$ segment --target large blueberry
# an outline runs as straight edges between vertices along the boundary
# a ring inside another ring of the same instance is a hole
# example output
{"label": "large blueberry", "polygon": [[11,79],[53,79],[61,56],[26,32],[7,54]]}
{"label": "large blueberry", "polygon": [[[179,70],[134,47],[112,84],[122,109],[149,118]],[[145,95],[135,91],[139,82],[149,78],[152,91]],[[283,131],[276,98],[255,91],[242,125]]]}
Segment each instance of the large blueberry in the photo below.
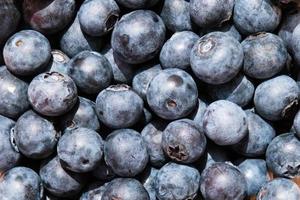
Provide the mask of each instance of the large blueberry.
{"label": "large blueberry", "polygon": [[48,64],[50,60],[51,56],[51,49],[50,44],[47,38],[40,33],[36,31],[30,30],[23,30],[13,35],[13,36],[8,39],[3,50],[3,55],[6,66],[11,71],[15,74],[22,76],[33,75],[37,73],[42,71]]}
{"label": "large blueberry", "polygon": [[266,152],[266,161],[269,168],[277,175],[283,177],[293,178],[299,176],[300,176],[300,156],[298,152],[300,151],[300,141],[294,134],[290,133],[286,133],[275,137],[269,145]]}
{"label": "large blueberry", "polygon": [[68,74],[74,81],[79,89],[83,92],[89,94],[97,94],[105,88],[109,86],[111,81],[113,77],[112,69],[110,64],[106,57],[96,52],[92,51],[82,51],[71,59],[67,65],[68,67]]}
{"label": "large blueberry", "polygon": [[66,54],[59,50],[54,49],[54,50],[51,51],[52,57],[50,61],[46,71],[53,72],[58,72],[64,74],[68,74],[67,68],[67,64],[70,60],[70,59]]}
{"label": "large blueberry", "polygon": [[193,21],[199,26],[203,28],[207,28],[215,26],[219,26],[223,23],[230,20],[232,13],[234,5],[235,0],[191,0],[190,3],[190,14]]}
{"label": "large blueberry", "polygon": [[234,38],[225,33],[221,32],[212,32],[202,37],[197,41],[192,49],[190,57],[191,66],[193,71],[198,78],[203,81],[210,84],[220,84],[228,82],[236,76],[242,67],[243,61],[244,56],[242,47],[240,43]]}
{"label": "large blueberry", "polygon": [[148,162],[149,157],[146,145],[139,133],[131,129],[120,129],[111,133],[106,139],[104,146],[104,157],[106,162],[118,176],[132,177],[138,174],[143,171],[146,166]]}
{"label": "large blueberry", "polygon": [[54,126],[52,122],[47,119],[40,116],[31,110],[23,114],[17,121],[12,134],[13,139],[14,139],[19,151],[27,157],[35,159],[40,159],[48,157],[55,150],[56,144],[60,136],[60,133],[56,131]]}
{"label": "large blueberry", "polygon": [[156,4],[159,0],[116,0],[116,2],[120,4],[122,6],[126,8],[133,9],[138,9],[147,8],[152,6]]}
{"label": "large blueberry", "polygon": [[247,129],[248,125],[247,124],[246,113],[237,105],[229,101],[223,100],[219,100],[210,104],[207,108],[203,118],[203,126],[206,136],[219,145],[231,145],[236,144],[242,140],[247,134]]}
{"label": "large blueberry", "polygon": [[277,6],[270,0],[250,0],[252,1],[244,0],[236,0],[234,8],[233,20],[236,27],[241,33],[248,35],[254,33],[266,31],[264,32],[271,32],[275,30],[279,24],[281,19],[281,9]]}
{"label": "large blueberry", "polygon": [[184,200],[189,199],[194,200],[198,195],[199,191],[200,179],[200,175],[197,169],[189,166],[183,165],[178,164],[170,162],[162,167],[158,172],[156,176],[155,184],[156,196],[159,200]]}
{"label": "large blueberry", "polygon": [[6,200],[41,200],[43,197],[43,186],[41,182],[41,180],[37,173],[32,170],[32,169],[24,167],[15,167],[8,171],[3,174],[0,181],[0,195],[1,199]]}
{"label": "large blueberry", "polygon": [[123,85],[112,85],[98,94],[96,101],[96,110],[99,118],[102,123],[111,128],[124,128],[129,127],[135,124],[139,120],[142,115],[143,111],[143,101],[141,97],[137,94],[127,85],[121,84]]}
{"label": "large blueberry", "polygon": [[190,64],[190,54],[194,45],[199,38],[199,36],[192,32],[188,31],[184,31],[182,32],[175,32],[170,39],[166,41],[160,53],[160,62],[163,68],[176,68],[185,69],[189,68]]}
{"label": "large blueberry", "polygon": [[79,21],[81,27],[84,32],[91,36],[101,36],[106,34],[111,30],[113,29],[116,22],[118,21],[120,10],[117,4],[114,0],[87,0],[82,4],[78,13]]}
{"label": "large blueberry", "polygon": [[295,108],[296,108],[298,104],[299,92],[299,88],[296,82],[291,78],[285,75],[281,75],[266,81],[257,86],[254,97],[255,110],[263,117],[269,120],[274,121],[291,117],[296,112]]}
{"label": "large blueberry", "polygon": [[246,75],[258,79],[264,79],[269,78],[273,76],[282,70],[287,62],[288,54],[286,48],[282,39],[276,35],[269,33],[257,33],[259,34],[252,35],[246,38],[242,43],[243,48],[244,52],[244,62],[243,69]]}
{"label": "large blueberry", "polygon": [[173,68],[174,69],[169,69],[163,70],[156,76],[151,81],[147,91],[147,101],[150,107],[159,117],[170,120],[184,117],[191,113],[196,106],[198,96],[198,92],[196,84],[192,77],[186,72],[182,70]]}
{"label": "large blueberry", "polygon": [[174,32],[185,31],[193,30],[192,29],[192,23],[190,17],[189,5],[189,1],[183,0],[165,0],[160,15],[165,24],[168,29]]}
{"label": "large blueberry", "polygon": [[75,84],[71,78],[66,75],[61,74],[57,72],[50,72],[48,73],[43,73],[35,77],[31,82],[28,89],[28,97],[31,104],[34,109],[41,114],[48,116],[58,116],[64,114],[70,110],[76,104],[77,100],[77,89]]}
{"label": "large blueberry", "polygon": [[101,200],[115,200],[113,199],[119,200],[117,199],[124,200],[150,200],[149,194],[143,186],[138,180],[130,178],[116,178],[107,185],[106,189],[103,194]]}
{"label": "large blueberry", "polygon": [[29,103],[27,95],[28,85],[27,83],[19,79],[12,74],[7,70],[6,66],[0,66],[0,92],[1,96],[0,101],[0,114],[7,117],[12,118],[17,118],[27,110],[29,109],[30,103]]}
{"label": "large blueberry", "polygon": [[182,120],[177,120],[170,123],[168,125],[163,132],[162,137],[162,147],[164,151],[169,158],[178,162],[183,163],[191,163],[197,161],[204,152],[206,148],[206,138],[204,134],[200,132],[198,128],[192,120],[186,119],[180,119]]}
{"label": "large blueberry", "polygon": [[201,176],[201,185],[200,189],[204,198],[210,200],[243,200],[246,196],[247,189],[246,180],[243,174],[235,167],[229,164],[225,163],[215,163],[211,165],[211,166],[204,170]]}
{"label": "large blueberry", "polygon": [[111,44],[114,51],[124,62],[135,64],[142,63],[151,59],[155,57],[159,52],[163,44],[165,39],[166,29],[164,24],[160,17],[152,11],[148,10],[137,10],[123,16],[120,20],[116,25],[113,31],[112,35]]}

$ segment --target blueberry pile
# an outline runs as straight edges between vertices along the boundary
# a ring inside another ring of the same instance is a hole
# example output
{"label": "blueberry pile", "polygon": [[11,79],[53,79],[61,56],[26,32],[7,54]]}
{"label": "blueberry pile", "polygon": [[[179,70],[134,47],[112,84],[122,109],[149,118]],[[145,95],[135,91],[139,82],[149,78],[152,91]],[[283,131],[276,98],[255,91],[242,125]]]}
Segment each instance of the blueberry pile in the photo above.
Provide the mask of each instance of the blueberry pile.
{"label": "blueberry pile", "polygon": [[0,200],[300,200],[300,4],[298,0],[0,0],[0,119]]}

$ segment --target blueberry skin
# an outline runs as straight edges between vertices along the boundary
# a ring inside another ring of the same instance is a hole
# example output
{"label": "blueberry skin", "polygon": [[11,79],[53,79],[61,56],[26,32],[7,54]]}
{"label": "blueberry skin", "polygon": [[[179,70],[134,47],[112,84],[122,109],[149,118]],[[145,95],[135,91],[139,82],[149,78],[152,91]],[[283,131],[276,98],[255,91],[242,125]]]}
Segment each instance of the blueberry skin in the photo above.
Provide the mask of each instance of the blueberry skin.
{"label": "blueberry skin", "polygon": [[113,179],[116,175],[111,168],[112,167],[110,167],[106,164],[104,160],[103,159],[92,172],[93,178],[94,176],[97,180],[104,181],[109,181]]}
{"label": "blueberry skin", "polygon": [[59,42],[60,44],[60,49],[69,56],[72,57],[84,50],[95,51],[100,51],[103,43],[103,41],[101,37],[94,37],[86,35],[82,30],[79,23],[78,17],[76,17],[72,24],[66,30],[62,35]]}
{"label": "blueberry skin", "polygon": [[216,85],[225,83],[229,81],[235,77],[241,69],[243,62],[244,55],[243,54],[243,50],[241,44],[237,40],[225,33],[221,32],[212,32],[200,38],[195,44],[192,49],[190,57],[191,66],[194,73],[199,79],[207,83]]}
{"label": "blueberry skin", "polygon": [[114,129],[123,128],[129,127],[135,124],[139,120],[142,115],[143,111],[143,100],[127,85],[121,84],[123,85],[112,85],[107,88],[99,93],[96,100],[96,108],[97,114],[101,122],[107,126]]}
{"label": "blueberry skin", "polygon": [[19,151],[27,157],[34,159],[42,159],[48,157],[54,150],[56,146],[60,133],[56,131],[54,126],[51,121],[47,119],[40,116],[31,110],[29,110],[22,115],[17,121],[13,132],[13,136]]}
{"label": "blueberry skin", "polygon": [[299,152],[300,148],[300,142],[299,140],[294,134],[290,133],[286,133],[275,137],[269,145],[266,152],[266,161],[269,168],[277,175],[283,177],[292,178],[296,177],[300,175],[300,155],[296,152]]}
{"label": "blueberry skin", "polygon": [[137,10],[124,15],[122,17],[116,24],[112,34],[111,43],[112,48],[119,58],[125,62],[132,64],[137,64],[145,62],[155,57],[159,52],[164,42],[166,33],[166,29],[164,24],[161,18],[156,14],[152,11],[148,10]]}
{"label": "blueberry skin", "polygon": [[293,57],[297,65],[298,64],[300,63],[300,52],[299,54],[300,46],[300,27],[298,24],[293,31],[292,36],[291,42],[292,46]]}
{"label": "blueberry skin", "polygon": [[203,28],[207,28],[215,26],[219,26],[223,23],[230,20],[232,13],[234,5],[234,0],[213,0],[215,1],[207,0],[191,0],[190,3],[190,11],[191,19],[199,26]]}
{"label": "blueberry skin", "polygon": [[40,177],[39,177],[37,173],[32,170],[32,169],[24,167],[16,167],[11,169],[3,174],[0,183],[0,196],[5,199],[10,200],[41,200],[43,197],[43,188]]}
{"label": "blueberry skin", "polygon": [[146,190],[140,182],[135,179],[129,178],[117,178],[115,179],[109,183],[101,199],[102,200],[122,199],[123,200],[150,200],[149,194],[148,194]]}
{"label": "blueberry skin", "polygon": [[174,34],[172,36],[169,40],[167,40],[161,50],[159,59],[161,64],[163,68],[179,68],[185,70],[189,68],[190,64],[190,54],[194,45],[199,38],[199,36],[192,32],[188,31],[185,31],[181,32],[177,32]]}
{"label": "blueberry skin", "polygon": [[194,168],[184,165],[182,165],[170,162],[163,166],[158,172],[156,176],[155,184],[156,196],[159,200],[182,200],[189,199],[194,200],[197,196],[199,191],[200,179],[200,175],[198,171]]}
{"label": "blueberry skin", "polygon": [[242,141],[235,145],[234,144],[234,149],[239,153],[243,155],[252,157],[263,156],[265,153],[269,144],[276,135],[275,131],[270,124],[269,124],[258,115],[248,110],[246,112],[247,118],[248,130],[248,134]]}
{"label": "blueberry skin", "polygon": [[51,57],[51,49],[50,44],[47,38],[40,33],[36,31],[30,30],[22,30],[9,38],[6,43],[3,50],[3,55],[5,63],[8,69],[13,73],[17,75],[24,76],[33,75],[45,69],[49,62]]}
{"label": "blueberry skin", "polygon": [[281,75],[266,81],[258,85],[256,89],[254,97],[254,101],[255,109],[258,113],[260,115],[266,119],[273,121],[287,118],[294,114],[295,110],[297,106],[298,102],[299,89],[297,83],[291,78],[285,75]]}
{"label": "blueberry skin", "polygon": [[70,110],[76,104],[77,100],[77,89],[75,84],[69,76],[61,74],[57,72],[50,72],[48,73],[43,73],[35,77],[31,82],[28,88],[28,97],[33,109],[43,115],[48,116],[59,116],[64,114]]}
{"label": "blueberry skin", "polygon": [[277,178],[267,183],[263,186],[258,194],[256,199],[259,200],[278,200],[283,199],[296,200],[300,199],[300,191],[298,187],[293,181],[283,178]]}
{"label": "blueberry skin", "polygon": [[222,26],[218,27],[208,28],[210,29],[203,29],[205,30],[201,29],[200,32],[200,34],[198,34],[204,36],[202,35],[212,32],[223,32],[229,35],[230,36],[231,36],[240,42],[241,42],[242,38],[241,34],[239,32],[235,27],[233,24],[229,23],[224,23],[226,24],[222,24]]}
{"label": "blueberry skin", "polygon": [[107,59],[112,67],[113,75],[114,82],[117,83],[131,84],[134,74],[134,69],[132,65],[124,62],[114,53],[112,48],[111,47],[107,47],[102,51],[102,55],[104,55]]}
{"label": "blueberry skin", "polygon": [[253,78],[260,79],[264,79],[269,78],[280,72],[284,68],[286,63],[287,63],[288,53],[284,44],[283,40],[278,36],[271,33],[257,33],[259,34],[252,35],[246,38],[242,43],[243,48],[244,52],[244,62],[243,69],[245,74]]}
{"label": "blueberry skin", "polygon": [[109,62],[106,57],[96,52],[92,51],[82,51],[71,59],[68,64],[68,74],[74,81],[79,89],[85,93],[90,94],[97,94],[105,88],[109,86],[112,80],[113,76],[112,69]]}
{"label": "blueberry skin", "polygon": [[265,160],[259,159],[247,159],[238,165],[239,169],[244,176],[246,180],[247,186],[247,195],[250,196],[254,195],[255,196],[259,191],[263,185],[270,181],[270,176],[269,178],[267,166]]}
{"label": "blueberry skin", "polygon": [[242,107],[246,106],[252,101],[254,94],[255,88],[252,82],[245,76],[241,73],[240,73],[230,81],[226,83],[219,85],[209,85],[208,88],[208,92],[211,97],[215,100],[219,100],[222,99],[230,101]]}
{"label": "blueberry skin", "polygon": [[90,100],[83,97],[79,97],[78,99],[78,103],[72,108],[72,110],[65,115],[61,117],[60,121],[62,129],[65,130],[63,129],[71,128],[75,126],[79,127],[83,127],[91,129],[97,131],[100,129],[100,123],[98,119],[94,102]]}
{"label": "blueberry skin", "polygon": [[91,36],[102,36],[108,33],[109,31],[113,29],[115,24],[118,20],[120,12],[120,10],[117,4],[114,0],[108,0],[104,1],[100,0],[87,0],[82,4],[80,8],[78,13],[79,21],[81,27],[84,32]]}
{"label": "blueberry skin", "polygon": [[0,44],[3,44],[6,40],[16,29],[19,23],[21,15],[19,11],[15,5],[13,0],[3,0],[0,6],[0,18],[2,19],[0,22],[0,27],[2,27],[1,31],[0,32]]}
{"label": "blueberry skin", "polygon": [[146,145],[139,133],[131,129],[118,129],[120,130],[113,131],[106,139],[104,146],[104,157],[107,165],[111,167],[114,172],[119,176],[132,177],[138,174],[143,171],[146,166],[148,162],[149,158]]}
{"label": "blueberry skin", "polygon": [[150,158],[150,162],[152,166],[158,167],[162,167],[166,162],[166,160],[167,160],[162,147],[162,134],[167,124],[163,121],[157,120],[155,120],[146,125],[143,130],[142,129],[141,135],[143,139],[146,144]]}
{"label": "blueberry skin", "polygon": [[70,59],[66,54],[59,50],[55,49],[51,51],[52,56],[47,68],[46,72],[58,72],[64,74],[68,74],[67,64],[70,60]]}
{"label": "blueberry skin", "polygon": [[[219,100],[210,104],[207,108],[203,118],[203,126],[205,134],[209,138],[214,142],[219,145],[231,145],[236,144],[246,137],[247,133],[247,129],[248,125],[247,122],[246,113],[238,105],[226,100]],[[223,122],[226,121],[226,123]]]}
{"label": "blueberry skin", "polygon": [[189,1],[183,0],[165,0],[161,11],[160,15],[165,24],[167,28],[173,32],[187,31],[191,31],[192,29],[192,24],[190,16],[189,5]]}
{"label": "blueberry skin", "polygon": [[203,154],[206,148],[206,138],[203,133],[199,131],[197,127],[192,120],[186,119],[181,119],[172,122],[168,124],[168,125],[165,129],[162,134],[162,147],[166,155],[173,160],[180,163],[192,163],[198,160]]}
{"label": "blueberry skin", "polygon": [[62,167],[60,161],[58,157],[55,157],[51,159],[46,161],[45,161],[42,165],[40,169],[39,174],[41,178],[45,189],[55,196],[60,197],[72,197],[80,192],[80,191],[84,186],[84,180],[83,175],[67,171]]}
{"label": "blueberry skin", "polygon": [[110,182],[103,184],[97,182],[95,183],[94,183],[89,186],[88,187],[87,191],[83,192],[79,200],[101,200],[102,197],[105,191],[106,190],[109,183]]}
{"label": "blueberry skin", "polygon": [[141,97],[144,99],[142,100],[146,100],[146,96],[148,87],[149,87],[150,83],[154,77],[160,73],[162,69],[161,66],[162,65],[156,64],[158,65],[154,65],[146,66],[142,68],[138,69],[132,81],[132,87],[135,92]]}
{"label": "blueberry skin", "polygon": [[154,5],[158,2],[160,1],[158,0],[117,0],[115,1],[123,7],[128,8],[134,10],[139,9],[148,8]]}
{"label": "blueberry skin", "polygon": [[293,123],[293,127],[295,131],[295,135],[299,138],[300,138],[300,113],[299,115],[300,112],[298,111],[294,119]]}
{"label": "blueberry skin", "polygon": [[213,164],[219,162],[230,162],[229,152],[225,151],[224,150],[221,146],[216,145],[212,143],[208,143],[207,146],[206,153],[203,157],[205,158],[206,156],[206,159],[204,163],[204,165],[202,169],[204,170],[211,166]]}
{"label": "blueberry skin", "polygon": [[191,113],[196,106],[197,102],[198,94],[198,90],[195,82],[191,76],[186,72],[180,69],[171,68],[163,70],[156,76],[151,81],[146,93],[147,101],[151,109],[155,114],[164,119],[173,120],[185,117],[186,116]]}
{"label": "blueberry skin", "polygon": [[247,0],[236,0],[234,8],[233,20],[236,28],[243,34],[248,35],[259,32],[272,32],[276,29],[280,22],[282,13],[280,8],[278,7],[269,0],[255,0],[250,2]]}
{"label": "blueberry skin", "polygon": [[27,110],[29,109],[30,105],[27,95],[28,85],[27,83],[16,77],[7,70],[6,66],[0,66],[0,92],[1,96],[0,101],[0,114],[7,117],[12,118],[17,118]]}
{"label": "blueberry skin", "polygon": [[243,200],[246,196],[247,189],[246,180],[242,173],[235,167],[229,164],[225,163],[215,163],[211,165],[211,166],[204,170],[201,176],[201,185],[200,187],[203,197],[208,200],[233,200],[231,199],[239,200]]}
{"label": "blueberry skin", "polygon": [[146,176],[144,177],[143,177],[142,181],[143,185],[147,191],[149,195],[150,199],[148,200],[157,200],[156,198],[155,183],[157,174],[159,170],[155,168],[151,167],[147,172]]}
{"label": "blueberry skin", "polygon": [[0,171],[2,172],[12,168],[18,164],[21,157],[21,154],[15,150],[13,145],[11,144],[10,139],[10,133],[12,128],[14,127],[15,123],[14,121],[1,115],[0,116]]}
{"label": "blueberry skin", "polygon": [[203,117],[207,107],[207,103],[199,98],[198,101],[196,108],[195,108],[193,113],[190,114],[189,118],[194,121],[195,126],[196,125],[200,132],[204,133],[203,126]]}

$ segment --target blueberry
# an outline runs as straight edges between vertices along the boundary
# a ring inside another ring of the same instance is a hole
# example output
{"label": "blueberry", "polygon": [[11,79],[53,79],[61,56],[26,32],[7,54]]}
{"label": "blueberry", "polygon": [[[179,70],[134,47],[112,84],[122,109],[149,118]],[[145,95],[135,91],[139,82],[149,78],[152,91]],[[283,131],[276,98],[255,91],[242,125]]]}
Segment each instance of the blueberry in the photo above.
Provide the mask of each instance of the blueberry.
{"label": "blueberry", "polygon": [[199,26],[203,28],[207,28],[215,26],[219,26],[223,23],[230,20],[232,13],[234,5],[234,0],[212,0],[214,1],[208,0],[191,0],[190,3],[190,14],[193,21]]}
{"label": "blueberry", "polygon": [[238,167],[241,172],[244,176],[246,180],[247,186],[247,195],[250,196],[255,196],[259,191],[262,186],[270,180],[270,178],[268,174],[267,167],[265,160],[259,159],[247,159],[240,163]]}
{"label": "blueberry", "polygon": [[174,69],[167,69],[162,71],[156,76],[152,80],[147,90],[147,101],[151,109],[161,118],[166,119],[172,120],[184,117],[191,113],[196,106],[197,102],[198,93],[196,84],[191,76],[186,72],[182,70],[173,68]]}
{"label": "blueberry", "polygon": [[160,15],[165,24],[168,29],[174,32],[187,31],[193,30],[192,29],[192,24],[190,16],[189,5],[189,1],[183,0],[165,0],[161,11]]}
{"label": "blueberry", "polygon": [[244,139],[234,146],[234,149],[239,153],[243,155],[254,157],[258,156],[262,156],[264,155],[266,151],[268,146],[274,137],[275,137],[276,133],[275,131],[270,124],[269,124],[258,115],[248,110],[246,112],[247,118],[248,130],[248,134]]}
{"label": "blueberry", "polygon": [[141,97],[145,100],[146,100],[146,98],[147,90],[149,86],[152,79],[161,72],[162,69],[160,65],[158,64],[156,65],[146,65],[145,67],[138,69],[134,77],[133,76],[132,84],[133,90]]}
{"label": "blueberry", "polygon": [[93,130],[86,128],[78,127],[71,130],[65,132],[58,142],[57,151],[58,156],[61,162],[63,167],[74,172],[82,173],[91,171],[97,167],[100,162],[102,158],[103,152],[103,141],[101,137],[98,133]]}
{"label": "blueberry", "polygon": [[7,41],[3,50],[3,55],[5,63],[8,69],[17,75],[24,76],[33,75],[45,69],[49,62],[51,57],[51,49],[50,44],[46,37],[45,37],[40,33],[36,31],[30,30],[23,30],[10,37]]}
{"label": "blueberry", "polygon": [[241,69],[243,62],[243,50],[241,44],[237,40],[225,33],[221,32],[212,32],[202,37],[197,41],[192,49],[190,60],[192,69],[196,76],[201,80],[207,83],[216,85],[225,83],[229,81],[235,77]]}
{"label": "blueberry", "polygon": [[142,115],[143,111],[143,100],[127,85],[121,84],[123,85],[112,85],[107,88],[98,94],[96,101],[96,110],[99,118],[102,123],[111,128],[124,128],[129,127],[135,124],[139,120]]}
{"label": "blueberry", "polygon": [[300,174],[300,156],[298,153],[300,149],[300,142],[299,140],[294,134],[290,133],[286,133],[275,137],[269,145],[266,152],[266,161],[269,168],[277,175],[283,177],[293,178],[299,176]]}
{"label": "blueberry", "polygon": [[77,91],[76,86],[72,79],[66,75],[61,74],[57,72],[50,72],[48,73],[43,73],[35,77],[31,82],[28,89],[28,97],[31,104],[34,109],[41,114],[48,116],[58,116],[64,114],[70,110],[76,104],[77,100]]}
{"label": "blueberry", "polygon": [[120,129],[111,133],[106,139],[104,146],[104,157],[106,162],[112,169],[117,175],[121,176],[132,177],[138,174],[143,171],[146,166],[148,162],[149,157],[146,145],[139,133],[131,129]]}
{"label": "blueberry", "polygon": [[146,190],[140,182],[135,179],[129,178],[116,178],[108,184],[106,189],[102,196],[101,200],[111,200],[115,199],[130,200],[150,200],[149,195]]}
{"label": "blueberry", "polygon": [[15,123],[14,121],[10,119],[0,115],[0,173],[12,168],[18,164],[21,157],[21,154],[15,150],[13,144],[11,144],[10,135],[11,129],[14,127]]}
{"label": "blueberry", "polygon": [[141,133],[141,135],[146,144],[150,158],[150,162],[152,166],[160,167],[164,165],[166,161],[166,157],[163,150],[162,145],[162,133],[165,128],[167,124],[163,121],[159,120],[156,120],[151,122],[145,126]]}
{"label": "blueberry", "polygon": [[1,96],[0,101],[0,114],[7,117],[13,118],[17,118],[27,110],[29,109],[30,103],[29,103],[27,95],[28,85],[27,83],[19,79],[9,72],[5,66],[0,66],[0,92]]}
{"label": "blueberry", "polygon": [[92,51],[82,51],[71,59],[67,65],[68,67],[68,74],[74,81],[80,90],[85,93],[90,94],[97,94],[105,88],[109,86],[111,81],[113,77],[112,69],[106,57],[96,52]]}
{"label": "blueberry", "polygon": [[276,200],[285,199],[292,200],[296,200],[300,199],[300,191],[296,184],[290,180],[283,178],[276,178],[269,182],[264,185],[259,192],[256,199],[259,200]]}
{"label": "blueberry", "polygon": [[246,38],[242,43],[243,48],[244,52],[244,63],[243,67],[245,74],[251,77],[258,79],[264,79],[269,78],[273,76],[282,70],[287,62],[288,54],[282,39],[276,35],[269,33],[257,33],[259,34],[252,35]]}
{"label": "blueberry", "polygon": [[236,0],[234,8],[233,20],[236,27],[240,32],[246,35],[259,32],[271,32],[275,30],[279,24],[281,19],[281,9],[271,2],[271,0],[254,0],[249,2],[248,0]]}
{"label": "blueberry", "polygon": [[240,73],[230,81],[226,83],[219,85],[209,85],[208,88],[208,92],[211,97],[215,100],[219,100],[222,99],[230,101],[242,107],[244,107],[248,105],[252,100],[254,95],[255,88],[252,82],[245,76],[241,73]]}
{"label": "blueberry", "polygon": [[116,22],[118,21],[120,10],[117,4],[114,0],[105,0],[107,1],[99,0],[87,0],[82,4],[78,13],[79,21],[81,27],[84,32],[91,36],[101,36],[106,34],[111,30],[113,29]]}
{"label": "blueberry", "polygon": [[191,163],[197,161],[204,152],[206,147],[206,138],[203,133],[202,134],[192,120],[186,119],[180,119],[182,120],[177,120],[170,123],[168,125],[163,132],[162,137],[162,147],[166,155],[173,160],[182,163]]}
{"label": "blueberry", "polygon": [[143,185],[147,191],[149,195],[150,199],[148,200],[158,200],[156,199],[156,195],[155,186],[156,176],[159,170],[155,168],[153,168],[151,167],[147,172],[145,176],[143,177],[142,181]]}
{"label": "blueberry", "polygon": [[300,52],[299,54],[300,46],[300,27],[298,24],[293,31],[292,36],[291,43],[293,55],[294,59],[297,65],[298,64],[300,63]]}
{"label": "blueberry", "polygon": [[113,31],[112,35],[111,44],[114,51],[123,61],[133,64],[137,64],[145,62],[155,57],[159,52],[163,44],[165,39],[166,29],[164,24],[160,17],[152,11],[148,10],[138,10],[124,15],[116,25]]}
{"label": "blueberry", "polygon": [[60,133],[56,131],[54,126],[51,121],[47,119],[40,116],[31,110],[26,112],[18,119],[14,128],[13,135],[14,139],[19,151],[27,157],[35,159],[42,159],[48,157],[53,152],[59,137]]}
{"label": "blueberry", "polygon": [[298,102],[299,89],[297,83],[291,78],[285,75],[281,75],[266,81],[257,86],[254,97],[255,110],[263,117],[269,120],[275,121],[277,120],[284,119],[288,118],[293,115],[297,106]]}
{"label": "blueberry", "polygon": [[181,32],[175,32],[170,39],[166,41],[160,53],[160,62],[163,68],[173,68],[188,69],[190,65],[190,54],[194,45],[199,38],[199,36],[192,32],[188,31],[185,31]]}
{"label": "blueberry", "polygon": [[133,9],[138,9],[147,8],[152,6],[156,4],[159,0],[116,0],[117,3],[126,8]]}
{"label": "blueberry", "polygon": [[219,145],[231,145],[236,144],[242,140],[247,134],[247,124],[246,113],[237,105],[229,101],[223,100],[219,100],[210,104],[207,108],[203,118],[203,126],[205,134],[209,138],[214,142]]}
{"label": "blueberry", "polygon": [[64,170],[61,165],[58,157],[55,157],[51,159],[46,161],[42,164],[42,165],[40,169],[39,174],[42,180],[45,189],[55,196],[60,197],[71,197],[75,195],[80,192],[84,185],[84,182],[83,175]]}
{"label": "blueberry", "polygon": [[70,59],[66,54],[59,50],[55,50],[57,49],[51,51],[52,57],[47,69],[47,71],[52,72],[58,72],[64,74],[68,74],[67,68],[67,64],[70,60]]}
{"label": "blueberry", "polygon": [[118,83],[131,84],[134,74],[134,69],[132,65],[124,62],[114,53],[112,48],[110,47],[106,47],[102,52],[102,54],[106,57],[110,64],[112,68],[113,74],[113,78],[115,83]]}
{"label": "blueberry", "polygon": [[191,200],[195,199],[198,195],[200,182],[200,175],[198,171],[194,168],[189,166],[183,165],[178,164],[170,162],[162,167],[158,172],[156,176],[155,184],[156,196],[159,200],[175,200],[173,199],[180,200],[191,199]]}
{"label": "blueberry", "polygon": [[235,167],[229,164],[225,163],[215,163],[203,171],[201,178],[201,184],[200,188],[204,198],[210,200],[231,200],[233,199],[238,200],[242,200],[246,197],[246,193],[247,189],[246,180],[242,173]]}
{"label": "blueberry", "polygon": [[82,193],[79,200],[101,200],[102,197],[105,191],[106,190],[109,183],[102,184],[98,182],[97,182],[89,185],[87,190],[86,191]]}
{"label": "blueberry", "polygon": [[100,124],[98,119],[94,102],[90,100],[83,97],[79,97],[78,102],[66,115],[63,115],[59,121],[60,121],[62,129],[70,128],[75,127],[75,126],[88,128],[97,131],[100,129]]}
{"label": "blueberry", "polygon": [[32,170],[32,169],[24,167],[15,167],[8,171],[3,174],[1,178],[0,185],[0,195],[2,199],[7,200],[39,200],[43,198],[43,188],[40,177],[39,177],[37,173]]}
{"label": "blueberry", "polygon": [[0,32],[0,45],[2,45],[5,41],[16,29],[19,23],[21,15],[19,11],[15,5],[13,0],[4,0],[1,2],[0,9],[0,17],[2,20],[0,21],[0,25],[2,28]]}
{"label": "blueberry", "polygon": [[203,133],[204,132],[203,129],[203,117],[207,107],[207,103],[199,98],[198,101],[196,108],[190,115],[189,118],[193,120],[195,125],[196,125],[199,130],[199,131]]}
{"label": "blueberry", "polygon": [[94,37],[86,35],[82,30],[79,23],[78,17],[76,17],[72,24],[66,30],[62,35],[62,36],[59,41],[61,50],[69,56],[72,57],[84,50],[95,51],[100,51],[103,43],[102,38],[98,37]]}
{"label": "blueberry", "polygon": [[92,174],[97,180],[104,181],[108,181],[114,179],[116,175],[111,168],[111,167],[108,166],[104,160],[103,159],[92,172]]}

